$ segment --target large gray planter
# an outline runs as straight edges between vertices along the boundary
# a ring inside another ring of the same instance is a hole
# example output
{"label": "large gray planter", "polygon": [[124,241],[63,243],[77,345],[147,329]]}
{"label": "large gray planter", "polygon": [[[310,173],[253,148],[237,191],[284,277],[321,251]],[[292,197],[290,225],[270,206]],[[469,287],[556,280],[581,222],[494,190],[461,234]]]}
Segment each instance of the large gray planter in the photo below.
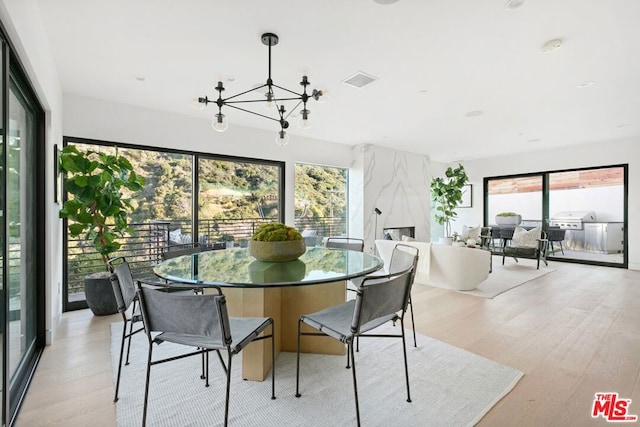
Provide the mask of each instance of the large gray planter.
{"label": "large gray planter", "polygon": [[97,316],[110,315],[117,313],[117,304],[110,280],[110,275],[107,271],[103,272],[93,273],[85,277],[85,296],[87,303],[93,314]]}
{"label": "large gray planter", "polygon": [[513,216],[500,216],[496,215],[495,220],[496,224],[499,225],[511,226],[515,226],[519,225],[522,221],[522,218],[520,214]]}

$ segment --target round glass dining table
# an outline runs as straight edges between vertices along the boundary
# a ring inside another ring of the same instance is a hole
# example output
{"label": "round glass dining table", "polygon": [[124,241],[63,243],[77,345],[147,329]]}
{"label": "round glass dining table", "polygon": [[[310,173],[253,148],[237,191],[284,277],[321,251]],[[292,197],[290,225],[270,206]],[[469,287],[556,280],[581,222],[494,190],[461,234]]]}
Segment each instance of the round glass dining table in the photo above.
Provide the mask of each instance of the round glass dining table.
{"label": "round glass dining table", "polygon": [[154,267],[154,273],[163,279],[184,284],[195,284],[202,288],[211,285],[225,287],[271,287],[311,285],[346,280],[365,275],[382,268],[383,262],[379,257],[366,253],[348,250],[319,247],[310,247],[298,260],[286,262],[265,262],[257,260],[250,255],[247,249],[238,248],[234,249],[206,251],[174,258],[161,262]]}
{"label": "round glass dining table", "polygon": [[[301,315],[312,313],[346,301],[346,280],[369,274],[382,268],[383,262],[379,257],[366,253],[342,249],[311,247],[297,260],[286,262],[266,262],[258,261],[250,255],[247,249],[241,248],[208,251],[171,258],[154,266],[154,274],[169,281],[205,289],[205,293],[210,292],[205,288],[216,286],[223,288],[229,315],[241,317],[273,317],[274,323],[277,355],[281,351],[296,352],[298,319]],[[243,352],[243,379],[263,381],[271,368],[269,339],[251,343]],[[344,354],[344,344],[327,337],[316,337],[302,336],[301,341],[301,352],[332,354]]]}

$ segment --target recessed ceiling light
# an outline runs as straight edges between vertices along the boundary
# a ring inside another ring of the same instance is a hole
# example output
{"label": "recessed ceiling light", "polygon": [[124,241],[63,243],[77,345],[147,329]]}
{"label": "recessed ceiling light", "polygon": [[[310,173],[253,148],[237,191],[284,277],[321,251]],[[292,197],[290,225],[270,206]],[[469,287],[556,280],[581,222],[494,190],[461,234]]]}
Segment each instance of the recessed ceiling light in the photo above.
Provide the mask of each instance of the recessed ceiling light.
{"label": "recessed ceiling light", "polygon": [[534,143],[542,141],[542,139],[540,138],[531,138],[533,139],[528,139],[527,142],[532,143]]}
{"label": "recessed ceiling light", "polygon": [[382,5],[386,5],[393,4],[399,1],[400,0],[374,0],[374,2]]}
{"label": "recessed ceiling light", "polygon": [[133,78],[137,80],[138,81],[142,82],[146,81],[146,78],[144,76],[140,75],[133,75]]}
{"label": "recessed ceiling light", "polygon": [[466,117],[475,117],[483,115],[485,113],[481,110],[472,110],[474,111],[470,111],[465,114]]}
{"label": "recessed ceiling light", "polygon": [[418,92],[423,94],[428,92],[428,90],[424,89],[423,89]]}
{"label": "recessed ceiling light", "polygon": [[562,43],[562,39],[553,39],[546,42],[542,45],[542,51],[545,52],[552,52],[556,50],[561,47]]}
{"label": "recessed ceiling light", "polygon": [[585,81],[583,82],[578,84],[577,86],[580,88],[586,88],[591,86],[595,83],[592,81]]}
{"label": "recessed ceiling light", "polygon": [[505,7],[509,9],[516,9],[522,6],[524,2],[524,0],[507,0]]}

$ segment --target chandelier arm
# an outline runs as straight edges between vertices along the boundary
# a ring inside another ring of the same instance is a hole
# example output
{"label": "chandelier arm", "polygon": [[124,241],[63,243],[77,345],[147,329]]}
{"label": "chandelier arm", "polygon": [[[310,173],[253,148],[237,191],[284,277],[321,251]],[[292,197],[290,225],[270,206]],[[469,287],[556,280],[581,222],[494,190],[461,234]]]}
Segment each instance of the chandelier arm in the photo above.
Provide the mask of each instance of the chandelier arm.
{"label": "chandelier arm", "polygon": [[275,84],[272,84],[272,86],[282,90],[290,93],[293,94],[298,95],[296,96],[301,97],[304,95],[296,92],[283,87],[279,86]]}
{"label": "chandelier arm", "polygon": [[[268,102],[266,100],[262,99],[257,99],[253,100],[240,100],[227,102],[226,100],[223,100],[223,104],[226,105],[245,103],[266,102]],[[292,97],[290,98],[274,98],[273,97],[272,102],[280,101],[284,101],[301,100],[301,98],[297,97]],[[215,101],[211,101],[209,102],[215,103]]]}
{"label": "chandelier arm", "polygon": [[302,100],[300,100],[289,112],[284,119],[285,120],[287,120],[292,113],[299,107],[302,102]]}
{"label": "chandelier arm", "polygon": [[229,100],[246,94],[257,90],[262,89],[267,86],[269,86],[266,84],[264,84],[262,85],[248,90],[229,97],[222,100],[222,101],[226,103]]}
{"label": "chandelier arm", "polygon": [[271,117],[242,108],[234,105],[229,104],[225,104],[229,107],[242,111],[259,116],[273,121],[280,122],[280,121],[279,117],[278,119]]}

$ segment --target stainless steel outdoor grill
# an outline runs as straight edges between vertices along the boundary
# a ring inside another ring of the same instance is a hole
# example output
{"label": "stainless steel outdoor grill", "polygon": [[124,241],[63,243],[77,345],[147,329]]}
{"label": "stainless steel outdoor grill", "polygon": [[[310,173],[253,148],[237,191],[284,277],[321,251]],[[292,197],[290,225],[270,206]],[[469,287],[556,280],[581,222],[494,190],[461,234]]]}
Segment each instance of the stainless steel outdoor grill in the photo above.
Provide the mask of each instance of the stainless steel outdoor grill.
{"label": "stainless steel outdoor grill", "polygon": [[596,222],[596,215],[594,211],[563,211],[555,214],[550,220],[550,227],[559,227],[560,229],[571,230],[584,230],[584,223]]}

